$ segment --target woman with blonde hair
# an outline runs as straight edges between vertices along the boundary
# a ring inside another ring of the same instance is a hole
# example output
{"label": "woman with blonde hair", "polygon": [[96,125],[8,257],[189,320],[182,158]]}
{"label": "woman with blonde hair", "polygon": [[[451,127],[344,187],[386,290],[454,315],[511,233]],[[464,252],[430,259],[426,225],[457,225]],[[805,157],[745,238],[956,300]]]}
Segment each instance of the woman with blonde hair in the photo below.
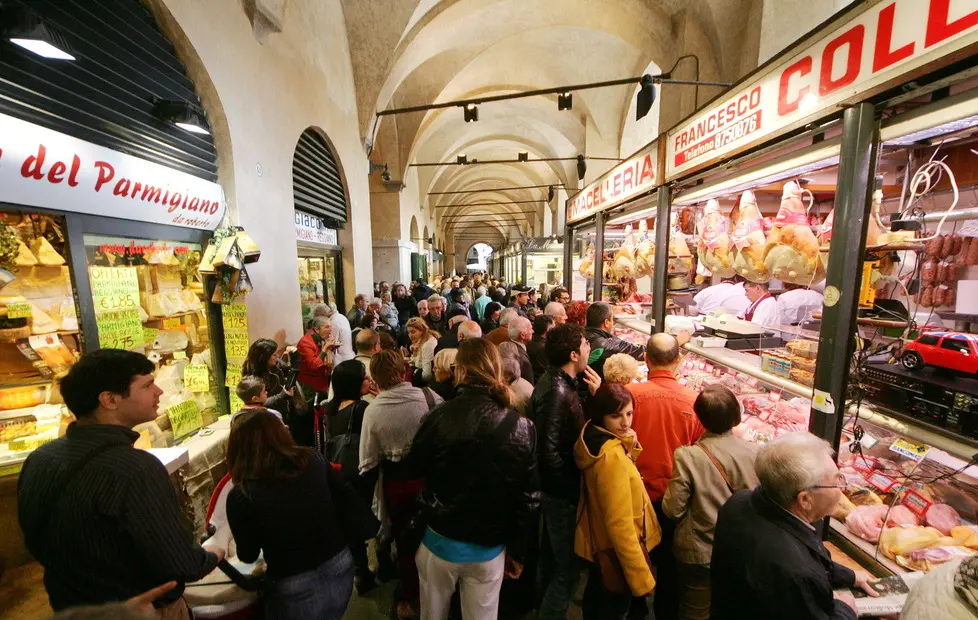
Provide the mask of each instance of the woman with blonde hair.
{"label": "woman with blonde hair", "polygon": [[430,388],[445,400],[451,400],[455,396],[457,389],[455,385],[454,379],[456,359],[458,351],[456,348],[448,348],[442,350],[435,354],[433,365],[434,381],[429,384]]}
{"label": "woman with blonde hair", "polygon": [[638,361],[629,355],[623,353],[619,353],[611,356],[606,359],[603,366],[604,382],[626,385],[635,381],[639,376]]}
{"label": "woman with blonde hair", "polygon": [[512,395],[503,378],[500,355],[494,345],[483,339],[467,339],[459,344],[455,372],[458,394],[454,399],[434,408],[423,423],[404,462],[414,476],[426,479],[422,496],[427,507],[427,528],[415,557],[421,586],[421,618],[436,620],[447,618],[455,586],[460,585],[462,614],[466,620],[496,620],[499,610],[499,594],[504,576],[518,579],[522,571],[527,539],[534,530],[534,516],[539,502],[534,449],[536,440],[533,424],[512,409]]}
{"label": "woman with blonde hair", "polygon": [[410,362],[414,370],[414,382],[416,386],[425,385],[434,380],[433,365],[434,353],[440,334],[429,327],[425,320],[415,316],[407,322],[407,333],[411,343],[410,348]]}

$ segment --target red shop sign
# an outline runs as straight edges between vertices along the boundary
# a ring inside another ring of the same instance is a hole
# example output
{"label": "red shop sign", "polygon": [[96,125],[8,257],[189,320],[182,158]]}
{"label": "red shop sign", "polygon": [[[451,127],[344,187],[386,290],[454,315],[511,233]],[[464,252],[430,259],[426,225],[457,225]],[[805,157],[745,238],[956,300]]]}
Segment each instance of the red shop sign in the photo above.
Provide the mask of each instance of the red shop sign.
{"label": "red shop sign", "polygon": [[811,122],[841,103],[862,99],[901,81],[901,77],[978,42],[978,0],[881,0],[847,12],[782,62],[772,64],[769,70],[750,79],[669,132],[666,147],[666,179],[670,180],[780,133]]}
{"label": "red shop sign", "polygon": [[653,142],[637,154],[613,168],[597,180],[584,188],[567,201],[566,222],[571,223],[621,203],[634,196],[652,189],[656,186],[658,161],[658,142]]}

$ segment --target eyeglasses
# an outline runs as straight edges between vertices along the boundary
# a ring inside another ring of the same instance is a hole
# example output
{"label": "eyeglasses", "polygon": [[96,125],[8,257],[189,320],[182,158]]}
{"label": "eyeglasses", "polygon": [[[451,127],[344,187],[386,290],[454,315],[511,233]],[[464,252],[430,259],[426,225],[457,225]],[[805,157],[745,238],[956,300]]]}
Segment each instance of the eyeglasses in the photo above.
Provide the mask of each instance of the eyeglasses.
{"label": "eyeglasses", "polygon": [[845,490],[848,486],[845,476],[842,472],[838,472],[836,476],[836,481],[839,483],[835,485],[814,485],[807,488],[811,489],[836,489]]}

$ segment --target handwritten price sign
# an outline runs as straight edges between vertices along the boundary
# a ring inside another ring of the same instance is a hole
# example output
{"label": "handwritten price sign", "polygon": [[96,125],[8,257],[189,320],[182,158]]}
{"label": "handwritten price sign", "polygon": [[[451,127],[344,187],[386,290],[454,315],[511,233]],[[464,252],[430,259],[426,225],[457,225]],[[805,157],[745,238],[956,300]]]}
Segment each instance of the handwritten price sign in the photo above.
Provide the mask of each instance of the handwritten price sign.
{"label": "handwritten price sign", "polygon": [[210,381],[209,370],[206,364],[190,364],[185,367],[184,374],[184,385],[194,393],[207,392],[210,388]]}
{"label": "handwritten price sign", "polygon": [[230,394],[230,411],[233,413],[237,412],[244,408],[244,404],[234,391],[232,390]]}
{"label": "handwritten price sign", "polygon": [[143,347],[145,343],[143,328],[137,309],[115,310],[95,313],[99,337],[100,348],[108,348],[129,349],[137,347]]}
{"label": "handwritten price sign", "polygon": [[159,330],[154,328],[148,328],[144,327],[142,331],[143,331],[143,339],[146,344],[153,344],[158,334]]}
{"label": "handwritten price sign", "polygon": [[245,304],[241,303],[235,303],[222,306],[222,316],[223,326],[225,330],[234,330],[247,332],[248,327],[247,314],[247,308]]}
{"label": "handwritten price sign", "polygon": [[181,317],[173,317],[171,318],[164,318],[162,321],[162,329],[167,330],[173,330],[181,328]]}
{"label": "handwritten price sign", "polygon": [[170,421],[174,439],[182,437],[197,429],[201,428],[203,424],[202,415],[195,400],[191,399],[165,409]]}
{"label": "handwritten price sign", "polygon": [[242,364],[239,363],[229,362],[227,366],[225,386],[231,388],[232,395],[242,377]]}
{"label": "handwritten price sign", "polygon": [[16,302],[8,304],[7,309],[7,317],[11,319],[20,318],[32,318],[32,308],[30,302]]}
{"label": "handwritten price sign", "polygon": [[225,332],[225,349],[227,357],[232,358],[242,359],[246,358],[249,346],[248,339],[248,334],[245,332]]}
{"label": "handwritten price sign", "polygon": [[108,310],[136,308],[139,303],[139,285],[136,267],[89,267],[89,276],[96,313]]}

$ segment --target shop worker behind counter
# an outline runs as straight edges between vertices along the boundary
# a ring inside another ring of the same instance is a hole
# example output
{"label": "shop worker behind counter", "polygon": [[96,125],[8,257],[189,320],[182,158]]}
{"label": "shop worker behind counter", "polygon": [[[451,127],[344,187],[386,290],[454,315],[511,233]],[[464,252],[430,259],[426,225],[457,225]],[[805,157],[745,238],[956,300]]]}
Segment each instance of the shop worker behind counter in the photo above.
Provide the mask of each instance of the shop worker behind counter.
{"label": "shop worker behind counter", "polygon": [[72,606],[125,600],[171,580],[180,584],[155,603],[167,618],[189,618],[189,611],[181,597],[184,582],[196,581],[208,574],[225,555],[221,549],[206,550],[194,542],[192,533],[182,524],[180,505],[165,468],[153,454],[132,447],[138,436],[131,428],[156,418],[161,389],[154,384],[154,364],[141,354],[115,349],[104,349],[84,355],[61,381],[61,393],[68,408],[78,419],[67,428],[66,435],[38,448],[26,459],[18,484],[19,519],[27,547],[45,569],[44,581],[53,609],[58,610]]}

